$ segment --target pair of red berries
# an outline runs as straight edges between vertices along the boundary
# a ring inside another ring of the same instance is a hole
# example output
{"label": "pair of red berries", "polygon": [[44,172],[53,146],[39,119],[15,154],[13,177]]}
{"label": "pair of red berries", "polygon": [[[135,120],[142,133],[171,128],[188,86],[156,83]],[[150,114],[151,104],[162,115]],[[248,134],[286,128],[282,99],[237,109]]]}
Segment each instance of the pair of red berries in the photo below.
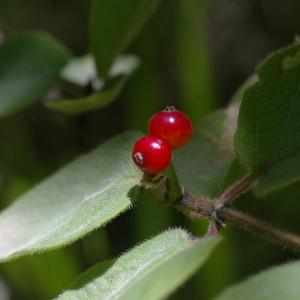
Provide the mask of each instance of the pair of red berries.
{"label": "pair of red berries", "polygon": [[148,123],[148,131],[149,135],[143,137],[136,141],[132,153],[132,158],[136,165],[145,173],[154,175],[163,171],[168,165],[172,159],[172,151],[181,147],[188,142],[192,134],[192,125],[188,116],[172,107],[167,107],[166,109],[155,114],[151,117]]}

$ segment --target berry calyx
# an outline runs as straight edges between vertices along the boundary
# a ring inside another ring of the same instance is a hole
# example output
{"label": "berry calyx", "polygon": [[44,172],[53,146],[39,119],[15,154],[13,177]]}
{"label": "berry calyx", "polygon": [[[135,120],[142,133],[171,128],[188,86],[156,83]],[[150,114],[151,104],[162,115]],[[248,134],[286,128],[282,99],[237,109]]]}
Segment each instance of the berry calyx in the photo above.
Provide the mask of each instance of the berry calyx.
{"label": "berry calyx", "polygon": [[145,173],[153,175],[157,174],[163,171],[167,167],[170,162],[172,158],[171,149],[169,145],[165,142],[158,138],[150,136],[145,136],[137,140],[133,148],[132,154],[132,158],[135,163],[139,168],[139,169]]}
{"label": "berry calyx", "polygon": [[192,134],[192,125],[191,121],[187,115],[182,112],[177,110],[173,107],[167,107],[165,110],[155,113],[150,119],[148,123],[148,133],[152,136],[159,138],[169,144],[172,149],[176,149],[181,147],[186,144],[189,140]]}

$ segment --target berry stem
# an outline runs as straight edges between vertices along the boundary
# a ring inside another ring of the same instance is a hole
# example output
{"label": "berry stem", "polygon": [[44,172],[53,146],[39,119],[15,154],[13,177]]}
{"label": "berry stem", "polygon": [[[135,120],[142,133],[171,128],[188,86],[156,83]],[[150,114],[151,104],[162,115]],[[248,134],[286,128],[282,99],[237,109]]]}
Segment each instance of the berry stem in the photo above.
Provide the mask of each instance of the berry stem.
{"label": "berry stem", "polygon": [[157,198],[158,201],[166,205],[171,205],[181,200],[182,199],[183,191],[178,179],[174,166],[171,162],[167,168],[164,173],[160,173],[155,175],[144,173],[141,182],[141,186]]}
{"label": "berry stem", "polygon": [[165,174],[167,177],[167,200],[169,203],[173,203],[179,200],[182,196],[183,192],[182,193],[182,188],[179,182],[173,163],[171,162],[167,168],[165,172]]}

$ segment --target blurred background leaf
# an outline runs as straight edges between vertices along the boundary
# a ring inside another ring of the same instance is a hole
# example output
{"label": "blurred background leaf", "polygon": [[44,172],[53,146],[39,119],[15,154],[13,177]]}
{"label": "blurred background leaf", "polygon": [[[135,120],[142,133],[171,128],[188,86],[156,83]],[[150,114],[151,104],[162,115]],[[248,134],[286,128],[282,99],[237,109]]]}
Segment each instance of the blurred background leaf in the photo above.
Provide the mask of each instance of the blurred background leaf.
{"label": "blurred background leaf", "polygon": [[71,61],[62,71],[62,77],[65,82],[65,86],[69,86],[70,92],[91,87],[95,92],[87,96],[70,99],[49,100],[46,104],[46,106],[51,109],[70,114],[78,114],[93,111],[104,107],[112,102],[118,96],[131,73],[136,69],[139,63],[138,58],[132,55],[118,57],[113,64],[110,71],[110,78],[104,81],[97,77],[94,60],[91,56],[87,56]]}
{"label": "blurred background leaf", "polygon": [[8,39],[0,48],[0,117],[17,111],[27,106],[40,99],[49,89],[53,87],[60,71],[67,62],[70,57],[69,51],[48,35],[40,33],[35,34],[19,34]]}
{"label": "blurred background leaf", "polygon": [[149,1],[145,0],[133,0],[125,2],[121,0],[91,0],[91,7],[90,32],[91,45],[91,49],[96,61],[96,64],[99,76],[106,78],[109,74],[109,70],[115,58],[121,54],[141,30],[144,24],[154,12],[161,0],[153,0]]}

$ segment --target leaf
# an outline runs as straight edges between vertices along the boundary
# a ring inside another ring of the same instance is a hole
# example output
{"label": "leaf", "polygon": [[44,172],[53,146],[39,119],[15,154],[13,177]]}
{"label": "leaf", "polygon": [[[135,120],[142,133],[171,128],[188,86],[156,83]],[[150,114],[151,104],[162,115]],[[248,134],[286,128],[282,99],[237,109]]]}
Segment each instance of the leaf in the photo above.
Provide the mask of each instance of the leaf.
{"label": "leaf", "polygon": [[69,52],[60,44],[45,33],[36,33],[32,34],[26,33],[16,35],[7,40],[7,42],[0,46],[0,117],[20,110],[38,100],[54,85],[57,75],[61,69],[66,63],[70,57]]}
{"label": "leaf", "polygon": [[223,189],[225,180],[234,158],[233,151],[233,136],[235,131],[238,112],[238,104],[233,104],[226,109],[218,111],[214,113],[205,119],[200,127],[194,134],[188,145],[178,151],[175,155],[175,165],[180,182],[192,193],[205,197],[212,198],[218,195]]}
{"label": "leaf", "polygon": [[146,22],[154,12],[161,0],[132,0],[128,1],[118,0],[93,0],[91,4],[90,25],[90,31],[91,49],[96,61],[98,76],[105,78],[107,77],[112,64],[116,58],[120,55],[141,30]]}
{"label": "leaf", "polygon": [[141,176],[131,161],[131,148],[139,133],[126,133],[107,142],[88,154],[76,160],[56,173],[22,196],[14,203],[0,214],[0,261],[5,261],[23,255],[59,247],[74,241],[111,220],[123,211],[129,208],[134,195],[129,192],[138,183]]}
{"label": "leaf", "polygon": [[[96,86],[100,87],[99,90],[89,96],[81,98],[68,99],[64,99],[52,101],[48,101],[46,105],[48,108],[62,112],[72,114],[78,114],[96,110],[104,107],[111,103],[120,93],[125,83],[128,79],[130,75],[136,68],[139,62],[135,56],[127,55],[116,60],[110,72],[111,76],[107,81],[97,80],[92,59],[87,57],[77,61],[73,61],[73,65],[69,65],[67,69],[65,69],[63,74],[64,78],[69,80],[78,85],[90,82],[93,78]],[[79,67],[83,68],[82,74],[80,74]]]}
{"label": "leaf", "polygon": [[81,57],[75,57],[71,59],[65,67],[61,70],[60,74],[62,78],[62,79],[80,86],[87,86],[92,80],[93,79],[97,77],[96,67],[95,65],[94,58],[89,54],[86,55]]}
{"label": "leaf", "polygon": [[185,231],[178,229],[173,229],[159,235],[152,239],[145,242],[118,258],[114,264],[103,274],[103,269],[101,264],[98,276],[95,267],[92,271],[91,282],[68,289],[57,298],[61,300],[74,299],[113,299],[148,300],[163,299],[178,287],[200,267],[208,257],[210,253],[220,240],[220,237],[215,237],[199,239],[192,239]]}
{"label": "leaf", "polygon": [[248,89],[246,91],[241,105],[237,131],[234,140],[236,153],[241,162],[250,170],[255,173],[259,173],[265,171],[279,162],[299,152],[300,146],[300,69],[299,45],[295,45],[282,49],[273,54],[262,63],[258,68],[259,82]]}
{"label": "leaf", "polygon": [[114,259],[110,259],[110,260],[101,261],[90,268],[85,272],[79,276],[69,289],[79,289],[83,286],[87,284],[91,281],[98,277],[103,275],[109,268],[111,268],[115,261]]}
{"label": "leaf", "polygon": [[248,279],[241,283],[229,288],[214,300],[254,300],[280,300],[284,299],[289,300],[296,300],[300,299],[299,279],[300,277],[300,262],[297,261],[272,268]]}
{"label": "leaf", "polygon": [[248,88],[252,86],[256,83],[257,83],[259,79],[257,74],[255,73],[251,75],[242,83],[242,84],[237,90],[234,94],[232,98],[231,97],[231,102],[236,102],[240,103],[242,100],[245,92]]}
{"label": "leaf", "polygon": [[258,184],[255,191],[257,196],[261,197],[265,196],[270,193],[283,188],[299,181],[300,181],[300,153],[297,154],[282,161],[277,164],[259,179]]}

